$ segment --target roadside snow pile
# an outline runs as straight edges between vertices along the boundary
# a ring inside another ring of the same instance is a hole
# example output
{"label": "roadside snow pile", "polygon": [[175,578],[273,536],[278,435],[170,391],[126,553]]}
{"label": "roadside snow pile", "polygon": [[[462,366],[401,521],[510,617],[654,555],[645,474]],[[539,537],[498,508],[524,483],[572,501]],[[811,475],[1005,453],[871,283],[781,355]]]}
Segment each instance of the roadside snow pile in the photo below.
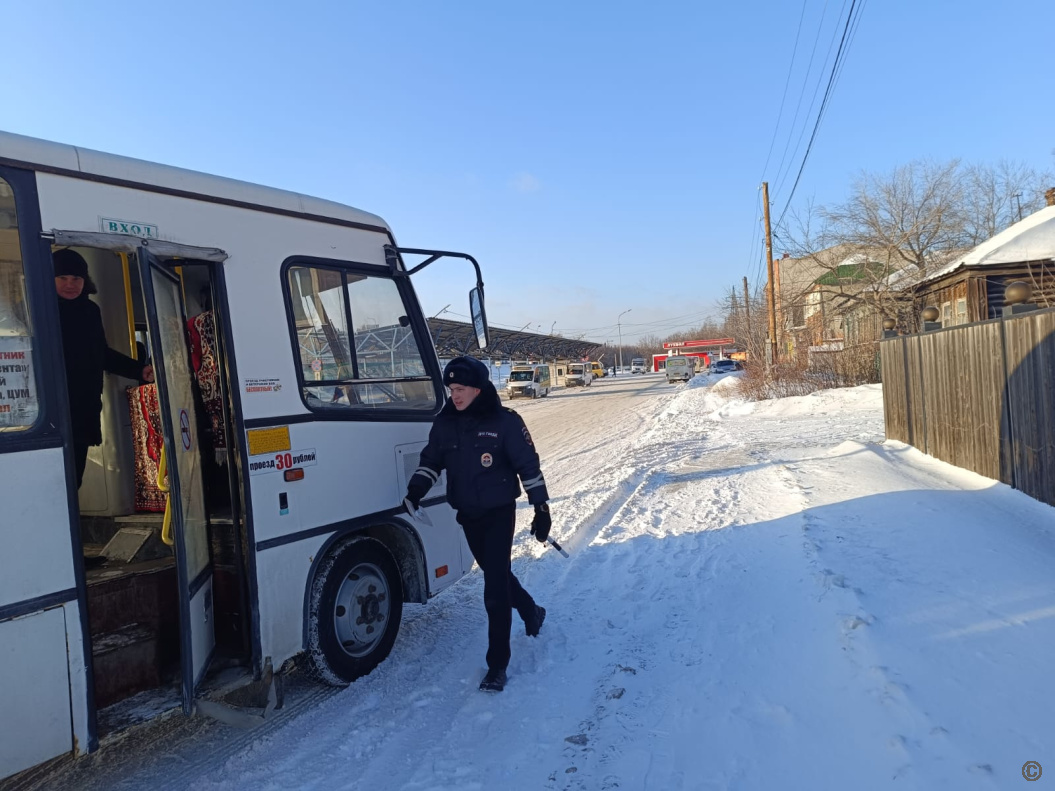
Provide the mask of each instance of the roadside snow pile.
{"label": "roadside snow pile", "polygon": [[712,382],[711,378],[706,374],[697,374],[685,384],[688,389],[703,388],[707,388],[711,386]]}
{"label": "roadside snow pile", "polygon": [[730,417],[747,415],[753,412],[756,405],[746,401],[738,396],[738,377],[730,374],[716,379],[706,376],[698,376],[691,380],[686,388],[680,389],[667,410],[668,414],[688,413],[697,419],[701,414],[711,420],[720,421]]}
{"label": "roadside snow pile", "polygon": [[807,417],[838,413],[842,415],[853,413],[864,415],[882,414],[882,384],[870,384],[851,388],[842,388],[816,391],[808,395],[787,397],[758,402],[756,414],[761,417],[787,418],[794,417]]}

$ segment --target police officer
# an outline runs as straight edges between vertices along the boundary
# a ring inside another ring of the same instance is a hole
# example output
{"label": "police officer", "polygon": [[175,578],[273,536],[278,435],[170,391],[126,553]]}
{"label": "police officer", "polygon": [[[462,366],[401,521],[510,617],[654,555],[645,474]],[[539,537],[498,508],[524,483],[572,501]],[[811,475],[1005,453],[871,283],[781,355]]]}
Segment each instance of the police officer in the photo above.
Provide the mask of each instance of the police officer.
{"label": "police officer", "polygon": [[521,492],[518,476],[535,511],[531,532],[539,542],[546,542],[551,526],[547,489],[529,431],[517,412],[503,407],[485,365],[477,359],[462,356],[449,361],[442,376],[451,396],[434,422],[427,446],[421,453],[420,464],[408,484],[405,502],[411,514],[446,469],[448,503],[454,508],[472,554],[484,573],[484,603],[488,618],[487,672],[479,689],[496,692],[505,688],[513,608],[523,620],[527,636],[537,636],[547,611],[536,604],[511,571],[511,556],[517,498]]}

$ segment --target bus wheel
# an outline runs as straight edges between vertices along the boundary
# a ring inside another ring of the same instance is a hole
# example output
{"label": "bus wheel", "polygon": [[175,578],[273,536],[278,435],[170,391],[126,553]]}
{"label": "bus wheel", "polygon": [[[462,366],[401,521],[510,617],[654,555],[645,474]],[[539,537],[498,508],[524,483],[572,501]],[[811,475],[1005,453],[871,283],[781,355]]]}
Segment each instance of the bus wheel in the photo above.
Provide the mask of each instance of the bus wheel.
{"label": "bus wheel", "polygon": [[388,656],[397,635],[402,615],[403,587],[397,566],[388,550],[375,539],[359,538],[351,541],[335,550],[321,563],[312,585],[309,607],[307,650],[311,674],[319,680],[335,685],[344,685],[370,672]]}

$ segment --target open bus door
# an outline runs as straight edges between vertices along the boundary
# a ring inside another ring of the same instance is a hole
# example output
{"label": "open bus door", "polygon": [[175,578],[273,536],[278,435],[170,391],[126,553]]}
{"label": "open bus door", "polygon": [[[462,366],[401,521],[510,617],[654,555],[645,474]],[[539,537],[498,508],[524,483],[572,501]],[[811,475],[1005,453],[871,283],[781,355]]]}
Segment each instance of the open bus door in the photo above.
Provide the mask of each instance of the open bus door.
{"label": "open bus door", "polygon": [[165,518],[175,542],[177,574],[179,591],[181,664],[183,709],[188,715],[193,707],[195,692],[207,669],[215,648],[213,605],[213,573],[209,542],[203,477],[191,366],[181,280],[173,260],[163,261],[142,245],[138,255],[147,313],[163,431],[169,490]]}

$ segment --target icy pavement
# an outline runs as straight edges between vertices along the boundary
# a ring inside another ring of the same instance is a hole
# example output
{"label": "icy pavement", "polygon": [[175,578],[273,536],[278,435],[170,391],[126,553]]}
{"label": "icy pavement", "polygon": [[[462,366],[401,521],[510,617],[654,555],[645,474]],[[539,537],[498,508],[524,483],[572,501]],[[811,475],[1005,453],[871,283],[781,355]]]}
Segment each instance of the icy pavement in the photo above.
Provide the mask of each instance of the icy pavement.
{"label": "icy pavement", "polygon": [[[553,499],[554,534],[572,554],[567,560],[528,537],[529,509],[523,507],[513,566],[522,583],[550,611],[539,639],[527,638],[515,622],[509,685],[500,696],[478,693],[486,641],[481,577],[477,572],[424,607],[409,607],[392,655],[376,672],[194,772],[193,788],[219,791],[301,789],[505,790],[684,789],[1006,789],[1024,782],[1022,764],[1035,760],[1055,774],[1055,689],[1050,670],[1055,640],[1055,510],[998,484],[883,440],[881,389],[876,385],[750,405],[734,398],[733,379],[698,379],[676,388],[648,376],[599,380],[592,388],[516,405],[533,432]],[[147,763],[130,781],[177,788]]]}

